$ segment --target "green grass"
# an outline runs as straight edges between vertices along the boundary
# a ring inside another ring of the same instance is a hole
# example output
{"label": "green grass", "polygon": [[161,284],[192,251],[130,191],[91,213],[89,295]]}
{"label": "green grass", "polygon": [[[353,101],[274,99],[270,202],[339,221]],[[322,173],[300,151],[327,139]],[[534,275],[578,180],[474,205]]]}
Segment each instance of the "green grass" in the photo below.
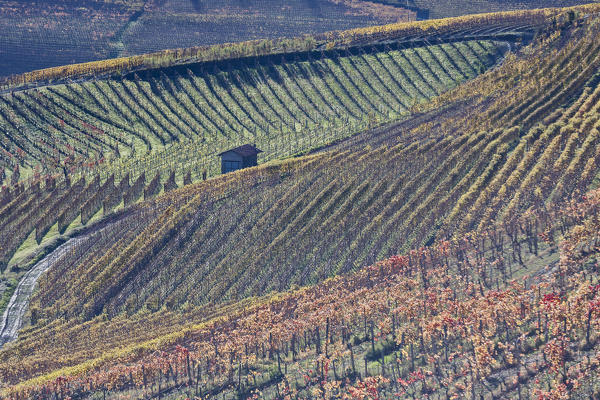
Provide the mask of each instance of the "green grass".
{"label": "green grass", "polygon": [[0,316],[2,316],[18,284],[18,276],[13,276],[11,277],[6,277],[0,278],[0,281],[3,286],[3,290],[0,296]]}
{"label": "green grass", "polygon": [[[257,64],[241,61],[226,69],[191,67],[184,72],[175,68],[139,74],[125,79],[105,79],[73,84],[52,86],[0,96],[0,126],[5,126],[0,141],[7,149],[23,148],[25,154],[21,170],[23,176],[30,176],[36,166],[51,164],[49,155],[58,153],[61,159],[72,153],[80,165],[73,179],[88,169],[81,163],[102,159],[102,164],[93,168],[105,178],[114,172],[117,182],[128,172],[133,180],[142,173],[167,175],[171,169],[176,169],[178,182],[191,169],[195,181],[205,169],[213,176],[220,170],[217,153],[244,143],[255,143],[262,149],[261,162],[303,153],[353,135],[374,125],[407,117],[414,105],[424,102],[474,76],[473,67],[480,65],[491,67],[505,48],[505,43],[485,42],[486,50],[465,60],[457,52],[447,55],[444,65],[430,58],[421,61],[416,55],[426,51],[395,49],[392,43],[384,49],[368,47],[354,51],[313,54],[308,61],[283,61],[263,60]],[[443,52],[444,46],[433,45],[430,51]],[[452,77],[445,74],[447,68],[456,71]]]}

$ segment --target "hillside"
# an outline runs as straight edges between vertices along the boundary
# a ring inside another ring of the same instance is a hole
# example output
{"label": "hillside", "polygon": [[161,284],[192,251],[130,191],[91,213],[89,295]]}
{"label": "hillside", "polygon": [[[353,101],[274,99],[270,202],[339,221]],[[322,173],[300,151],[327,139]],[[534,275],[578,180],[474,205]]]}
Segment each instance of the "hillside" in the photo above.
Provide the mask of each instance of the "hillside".
{"label": "hillside", "polygon": [[[566,391],[583,395],[599,391],[593,379],[597,365],[597,266],[595,262],[598,194],[581,195],[597,185],[600,156],[600,53],[598,8],[593,6],[572,10],[494,15],[463,20],[452,42],[401,49],[374,43],[306,55],[225,68],[196,69],[178,66],[128,77],[23,90],[3,97],[4,115],[42,116],[70,106],[72,116],[108,116],[105,124],[131,114],[117,126],[130,127],[134,113],[149,126],[134,130],[136,152],[163,145],[156,131],[184,136],[188,125],[173,118],[200,118],[201,113],[172,112],[166,99],[216,110],[204,120],[234,125],[243,121],[269,121],[267,104],[280,97],[275,118],[327,118],[327,111],[368,116],[381,126],[355,134],[332,135],[315,145],[301,122],[296,134],[281,137],[275,158],[316,147],[312,152],[176,188],[191,181],[175,177],[132,185],[119,183],[116,164],[107,164],[107,173],[93,180],[51,181],[25,188],[2,207],[4,266],[23,240],[33,240],[33,229],[68,231],[70,224],[89,221],[103,209],[107,215],[50,255],[52,266],[40,279],[19,338],[0,350],[0,374],[6,396],[184,397],[199,394],[227,398],[281,398],[287,390],[305,397],[359,395],[365,389],[385,397],[434,395],[498,398],[540,395],[555,398]],[[400,120],[390,122],[390,113],[412,98],[419,99]],[[265,86],[242,85],[249,75],[270,76],[279,75]],[[73,130],[82,155],[94,142]],[[76,122],[64,118],[51,133],[60,135]],[[148,171],[176,170],[174,160],[157,170],[148,158]],[[32,151],[25,157],[32,163],[45,161]],[[171,83],[187,90],[158,91]],[[183,102],[213,93],[211,100]],[[439,30],[420,40],[433,43]],[[490,27],[490,19],[513,22]],[[90,178],[103,167],[91,166]],[[198,90],[200,81],[214,90]],[[130,159],[124,144],[121,157]],[[218,88],[226,80],[237,84]],[[498,54],[487,59],[476,54]]]}
{"label": "hillside", "polygon": [[[1,162],[5,187],[0,194],[0,264],[3,280],[36,276],[20,287],[8,282],[3,301],[11,299],[0,326],[0,396],[16,399],[31,398],[386,398],[593,398],[600,395],[597,379],[600,323],[600,285],[597,266],[600,146],[600,6],[590,5],[575,8],[501,13],[384,26],[291,39],[178,50],[36,72],[6,83],[0,101]],[[257,166],[219,176],[214,154],[241,143],[255,143],[266,152]]]}
{"label": "hillside", "polygon": [[[70,156],[75,159],[101,158],[117,153],[124,170],[139,173],[128,159],[132,152],[152,152],[158,160],[167,161],[160,153],[166,145],[179,144],[178,156],[183,158],[190,149],[212,174],[217,168],[216,154],[243,141],[252,141],[265,148],[267,155],[273,156],[276,143],[302,132],[300,136],[315,136],[314,147],[321,142],[316,137],[324,128],[342,124],[355,131],[367,128],[366,117],[370,114],[379,122],[385,122],[409,113],[413,105],[428,100],[485,70],[496,62],[509,47],[503,41],[468,41],[405,49],[394,43],[383,46],[366,46],[323,53],[303,53],[244,61],[193,65],[130,75],[122,79],[96,80],[79,84],[50,86],[0,96],[0,113],[4,152],[1,158],[6,169],[15,170],[18,161],[21,167],[51,166]],[[146,174],[153,171],[144,161]],[[297,144],[295,151],[302,151],[304,146]],[[187,162],[187,168],[201,169]]]}
{"label": "hillside", "polygon": [[[42,287],[32,302],[51,312],[52,304],[59,301],[65,314],[90,318],[103,312],[113,316],[131,307],[135,312],[151,301],[177,308],[186,303],[195,304],[239,298],[311,283],[339,273],[343,273],[459,231],[468,231],[520,212],[546,199],[557,201],[576,190],[585,190],[596,176],[597,148],[596,112],[598,47],[594,42],[596,25],[590,23],[571,30],[539,46],[548,46],[504,63],[501,67],[449,93],[439,110],[372,131],[365,140],[346,148],[344,143],[302,161],[300,167],[279,171],[267,167],[231,174],[225,189],[218,185],[214,193],[197,187],[186,188],[182,205],[168,208],[166,200],[146,222],[138,218],[138,226],[125,228],[122,239],[105,257],[82,260],[75,269],[73,262],[65,262],[66,270],[54,268],[48,276],[53,285]],[[523,78],[522,66],[534,63],[540,67]]]}
{"label": "hillside", "polygon": [[[218,174],[220,169],[217,153],[246,142],[254,143],[263,150],[261,162],[306,152],[345,138],[375,125],[404,118],[418,105],[481,73],[501,59],[510,46],[504,35],[495,40],[458,40],[443,44],[407,48],[398,43],[376,44],[316,53],[297,53],[284,56],[224,63],[195,64],[132,74],[122,79],[98,79],[76,84],[47,86],[0,96],[0,126],[3,130],[3,153],[0,157],[5,166],[4,181],[13,185],[27,179],[28,189],[16,187],[2,192],[2,231],[8,233],[0,251],[0,265],[3,270],[34,229],[38,245],[58,221],[58,233],[64,233],[80,212],[85,225],[102,207],[105,214],[121,203],[126,206],[143,195],[147,198],[190,182]],[[529,33],[523,28],[517,35]]]}
{"label": "hillside", "polygon": [[120,56],[146,53],[166,49],[279,37],[290,37],[380,24],[414,20],[414,14],[404,8],[382,5],[367,1],[329,0],[308,1],[304,0],[285,1],[281,0],[243,1],[222,0],[212,1],[166,0],[168,1],[147,2],[143,14],[123,35],[122,39],[124,50]]}
{"label": "hillside", "polygon": [[[445,21],[441,24],[393,25],[298,39],[266,41],[167,52],[126,59],[40,71],[23,77],[32,90],[18,85],[0,96],[0,120],[4,187],[0,192],[0,271],[0,309],[21,310],[34,287],[18,287],[19,279],[44,273],[41,267],[32,268],[46,254],[99,220],[108,219],[137,202],[214,175],[218,170],[216,153],[249,140],[264,150],[260,162],[306,153],[356,134],[364,129],[408,117],[418,105],[471,78],[500,61],[509,47],[528,42],[547,18],[561,12],[554,10],[521,15],[494,15]],[[78,75],[79,83],[48,85],[48,81],[70,80]],[[9,313],[3,330],[23,315]],[[0,332],[4,341],[15,337],[15,329]]]}
{"label": "hillside", "polygon": [[402,0],[262,0],[258,1],[222,0],[63,0],[56,1],[39,0],[0,0],[0,77],[51,67],[148,53],[160,50],[270,38],[289,37],[403,21],[414,21],[418,15],[422,18],[444,18],[470,14],[547,7],[561,7],[585,4],[587,0],[563,0],[559,1],[537,0],[513,1],[483,0],[474,1]]}
{"label": "hillside", "polygon": [[532,9],[552,7],[568,7],[585,4],[576,0],[560,0],[556,1],[534,0],[478,0],[476,1],[464,0],[375,0],[375,2],[385,5],[404,7],[412,11],[416,12],[418,17],[425,18],[446,18],[472,14]]}
{"label": "hillside", "polygon": [[288,37],[402,21],[414,20],[413,14],[405,9],[375,4],[367,1],[315,0],[266,0],[247,2],[232,0],[205,1],[201,0],[130,0],[120,1],[86,0],[33,1],[1,0],[0,5],[0,77],[50,67],[145,53],[160,50],[267,38]]}
{"label": "hillside", "polygon": [[[293,147],[300,151],[326,143],[323,132],[331,128],[351,134],[380,123],[394,120],[409,114],[413,107],[482,72],[498,61],[510,46],[529,42],[539,28],[559,11],[554,9],[522,14],[494,14],[431,23],[399,24],[292,39],[266,40],[236,44],[173,50],[126,58],[42,70],[17,76],[5,81],[4,93],[0,94],[1,164],[0,179],[13,184],[42,175],[53,175],[68,170],[72,173],[86,172],[90,165],[116,159],[120,163],[130,155],[137,155],[120,167],[133,170],[145,152],[157,155],[167,145],[189,141],[195,154],[204,155],[203,163],[213,162],[211,157],[237,140],[256,141],[272,149],[279,138],[300,132],[303,137],[322,137]],[[75,80],[81,83],[56,85]]]}
{"label": "hillside", "polygon": [[[203,62],[179,61],[189,55],[166,54],[165,59],[174,66],[130,72],[126,70],[118,76],[86,79],[79,83],[46,85],[41,80],[34,89],[14,90],[0,95],[1,163],[4,167],[0,176],[6,186],[0,194],[3,239],[0,254],[0,269],[24,270],[37,257],[38,251],[81,224],[92,222],[116,208],[125,207],[142,197],[146,199],[219,172],[217,153],[246,142],[256,143],[262,150],[261,162],[303,153],[326,146],[374,126],[405,118],[419,105],[481,73],[501,60],[508,49],[529,41],[550,12],[527,15],[492,15],[477,19],[453,20],[433,28],[422,24],[416,28],[401,25],[354,32],[342,32],[324,41],[302,38],[281,54],[272,49],[281,42],[258,42],[244,48],[247,53],[264,47],[262,56],[235,58],[237,47],[212,48],[197,55],[209,59]],[[487,23],[490,17],[496,22],[483,29],[476,24]],[[428,40],[418,39],[426,31]]]}
{"label": "hillside", "polygon": [[95,396],[114,398],[182,398],[194,396],[234,398],[280,398],[287,395],[305,398],[413,398],[421,395],[474,398],[592,398],[600,393],[597,382],[600,311],[597,253],[600,194],[597,190],[575,202],[555,204],[555,211],[536,210],[502,226],[491,226],[487,230],[390,258],[351,275],[334,278],[310,288],[216,307],[185,308],[178,312],[163,310],[110,318],[103,316],[78,326],[66,322],[25,330],[16,347],[0,353],[3,360],[2,376],[4,382],[12,382],[47,371],[53,372],[4,392],[12,398],[53,396]]}

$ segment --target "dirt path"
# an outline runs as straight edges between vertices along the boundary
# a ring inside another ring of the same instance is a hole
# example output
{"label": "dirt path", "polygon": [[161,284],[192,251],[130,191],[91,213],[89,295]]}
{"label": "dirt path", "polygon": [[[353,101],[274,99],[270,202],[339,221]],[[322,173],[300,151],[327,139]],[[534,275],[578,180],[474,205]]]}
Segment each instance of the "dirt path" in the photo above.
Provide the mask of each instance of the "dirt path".
{"label": "dirt path", "polygon": [[35,288],[38,280],[45,272],[64,256],[68,254],[72,249],[85,244],[84,242],[92,243],[100,237],[99,233],[108,230],[121,222],[125,222],[131,218],[135,218],[137,214],[130,208],[113,214],[109,217],[81,230],[38,262],[22,277],[17,286],[0,321],[0,349],[6,344],[17,339],[18,333],[23,324],[23,318],[29,306],[29,299]]}
{"label": "dirt path", "polygon": [[58,259],[74,246],[87,239],[87,235],[71,239],[64,243],[49,254],[36,264],[23,276],[11,298],[0,323],[0,348],[7,343],[16,340],[18,332],[22,325],[23,319],[29,303],[29,299],[33,291],[40,276],[52,266],[54,262]]}

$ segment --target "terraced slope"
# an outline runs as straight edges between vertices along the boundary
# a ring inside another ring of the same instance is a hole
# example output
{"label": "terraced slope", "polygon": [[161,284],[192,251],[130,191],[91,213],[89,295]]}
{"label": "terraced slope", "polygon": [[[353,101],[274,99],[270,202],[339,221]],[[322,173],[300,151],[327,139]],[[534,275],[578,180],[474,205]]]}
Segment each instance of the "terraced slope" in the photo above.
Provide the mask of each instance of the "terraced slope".
{"label": "terraced slope", "polygon": [[[316,147],[367,128],[372,124],[386,122],[408,114],[414,105],[428,100],[484,71],[495,63],[509,47],[503,42],[472,40],[406,49],[393,43],[383,46],[365,46],[349,49],[262,59],[175,68],[131,75],[123,79],[94,80],[82,83],[44,87],[0,96],[0,144],[4,151],[0,156],[0,161],[10,172],[21,162],[21,174],[39,165],[47,168],[60,163],[80,167],[94,160],[119,157],[118,162],[103,169],[106,177],[115,172],[117,181],[130,172],[133,180],[144,171],[148,174],[164,171],[166,163],[183,177],[184,169],[193,169],[195,178],[207,169],[211,176],[219,171],[216,154],[235,145],[252,142],[265,151],[267,159],[278,158]],[[176,147],[163,150],[165,146],[177,142]],[[153,150],[153,156],[138,157]]]}
{"label": "terraced slope", "polygon": [[[551,200],[556,202],[577,190],[585,190],[594,180],[600,159],[597,64],[600,59],[600,48],[596,42],[597,24],[592,22],[563,32],[563,36],[549,35],[520,58],[510,58],[498,69],[460,87],[438,101],[447,101],[445,108],[370,132],[303,161],[302,168],[266,166],[231,174],[218,189],[204,190],[202,185],[175,192],[193,200],[146,222],[144,233],[110,246],[103,258],[92,257],[66,269],[52,269],[47,276],[52,285],[42,285],[33,302],[49,319],[54,317],[53,304],[60,304],[65,315],[91,318],[104,312],[113,315],[162,304],[176,309],[184,305],[232,300],[319,281],[327,277],[347,272],[407,249],[470,230],[485,227],[493,221],[511,221],[511,216]],[[528,108],[531,118],[516,126],[513,115],[519,115],[519,107]],[[518,80],[527,65],[537,65],[524,80]],[[548,107],[545,93],[564,107]],[[558,79],[547,80],[550,73]]]}

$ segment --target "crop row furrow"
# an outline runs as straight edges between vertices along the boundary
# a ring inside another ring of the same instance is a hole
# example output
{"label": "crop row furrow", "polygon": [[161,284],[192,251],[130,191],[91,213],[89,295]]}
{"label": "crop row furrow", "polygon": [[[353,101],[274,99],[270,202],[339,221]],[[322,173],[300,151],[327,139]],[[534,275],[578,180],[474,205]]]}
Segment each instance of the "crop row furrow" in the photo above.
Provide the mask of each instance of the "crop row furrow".
{"label": "crop row furrow", "polygon": [[152,129],[162,138],[161,141],[163,145],[173,140],[176,136],[171,125],[156,108],[153,103],[151,97],[147,95],[145,91],[140,89],[138,81],[133,81],[125,79],[118,81],[109,81],[112,85],[120,91],[122,96],[128,103],[139,117],[143,118]]}
{"label": "crop row furrow", "polygon": [[99,94],[106,98],[107,100],[129,123],[132,128],[140,132],[144,132],[144,136],[147,138],[148,150],[149,150],[155,147],[164,145],[164,139],[153,129],[146,119],[139,115],[132,106],[125,101],[123,97],[123,93],[112,86],[109,81],[94,81],[94,89],[97,89]]}
{"label": "crop row furrow", "polygon": [[160,119],[162,126],[167,126],[171,133],[171,141],[177,141],[182,138],[191,137],[192,135],[189,125],[182,121],[178,113],[173,111],[162,95],[162,91],[158,93],[152,89],[152,81],[142,81],[136,76],[134,80],[138,92],[147,99],[148,109],[150,111]]}
{"label": "crop row furrow", "polygon": [[[310,79],[310,72],[307,72],[307,68],[310,69],[314,61],[305,61],[297,60],[293,62],[288,62],[281,64],[280,68],[282,68],[287,76],[296,83],[301,94],[303,94],[308,100],[310,104],[318,112],[316,123],[320,121],[333,119],[336,115],[332,108],[332,102],[327,100],[315,83],[315,79]],[[335,104],[335,99],[332,100]]]}
{"label": "crop row furrow", "polygon": [[173,97],[172,93],[164,85],[164,80],[152,79],[150,82],[152,93],[160,99],[170,117],[169,118],[176,123],[180,131],[184,132],[185,138],[189,139],[197,137],[205,133],[203,128],[189,111],[184,103]]}
{"label": "crop row furrow", "polygon": [[378,103],[378,107],[381,114],[386,115],[388,110],[394,110],[398,112],[402,109],[401,103],[388,88],[372,65],[366,61],[360,51],[358,54],[348,53],[349,64],[356,69],[361,77],[367,82],[369,86],[380,100]]}
{"label": "crop row furrow", "polygon": [[248,67],[236,71],[236,76],[239,72],[238,79],[243,82],[249,82],[248,88],[258,95],[257,98],[273,112],[273,115],[278,117],[282,124],[290,124],[299,121],[287,105],[291,106],[292,102],[288,98],[283,99],[274,94],[273,90],[260,74],[257,67]]}
{"label": "crop row furrow", "polygon": [[106,88],[100,85],[100,82],[87,82],[80,85],[91,98],[96,102],[103,105],[103,109],[107,111],[106,117],[122,129],[131,132],[129,133],[136,132],[133,136],[141,139],[145,147],[149,150],[152,148],[151,140],[147,136],[146,132],[139,124],[135,124],[135,121],[130,118],[131,115],[118,100],[112,97],[109,91],[105,92]]}
{"label": "crop row furrow", "polygon": [[209,99],[207,99],[203,90],[199,88],[196,75],[190,70],[188,68],[186,75],[184,76],[177,74],[176,81],[180,89],[188,94],[196,106],[198,106],[211,122],[217,127],[220,134],[225,136],[227,131],[231,131],[234,129],[224,117],[224,114],[219,113]]}
{"label": "crop row furrow", "polygon": [[253,131],[254,123],[249,118],[247,114],[240,108],[238,103],[234,100],[227,90],[222,88],[215,77],[215,74],[207,74],[204,79],[204,87],[208,88],[211,96],[211,100],[217,102],[221,106],[221,110],[225,110],[226,114],[224,115],[229,115],[229,118],[234,120],[237,125],[236,129],[238,133],[245,131]]}
{"label": "crop row furrow", "polygon": [[383,65],[371,54],[362,52],[360,61],[369,66],[373,74],[377,79],[385,93],[387,93],[386,97],[393,100],[393,105],[389,108],[398,113],[407,111],[408,109],[407,99],[402,96],[402,89],[397,86],[395,81],[390,78],[389,74]]}
{"label": "crop row furrow", "polygon": [[408,96],[414,102],[428,98],[416,84],[411,79],[406,72],[392,55],[394,54],[394,50],[389,49],[387,52],[381,52],[376,54],[376,57],[389,72],[391,76],[395,76],[398,81],[399,85]]}
{"label": "crop row furrow", "polygon": [[227,76],[231,83],[231,86],[238,89],[244,96],[246,96],[248,101],[268,123],[267,128],[268,131],[271,127],[276,128],[277,124],[282,123],[283,117],[275,110],[271,104],[266,101],[262,93],[255,87],[252,79],[247,79],[248,75],[243,73],[238,69],[233,69],[233,68],[227,71]]}
{"label": "crop row furrow", "polygon": [[436,95],[442,94],[443,89],[443,85],[436,73],[433,72],[430,65],[422,58],[420,51],[416,48],[411,48],[404,52],[406,57],[414,68],[419,71],[420,75],[428,82],[430,87],[432,88]]}
{"label": "crop row furrow", "polygon": [[316,98],[318,103],[322,108],[321,111],[326,113],[324,115],[325,119],[330,119],[341,116],[340,108],[344,107],[341,105],[332,93],[325,85],[323,81],[319,79],[313,69],[315,66],[315,62],[311,60],[310,62],[305,61],[287,64],[287,68],[294,72],[301,82],[305,82],[310,91],[314,92]]}
{"label": "crop row furrow", "polygon": [[300,109],[304,112],[311,122],[315,123],[325,116],[322,113],[322,108],[318,103],[314,94],[309,90],[307,86],[303,85],[302,78],[295,73],[288,63],[283,63],[278,65],[270,63],[268,71],[272,74],[273,82],[282,82],[288,93],[294,100]]}
{"label": "crop row furrow", "polygon": [[415,53],[419,55],[420,60],[430,69],[433,75],[437,78],[440,83],[441,90],[443,91],[447,88],[452,87],[456,84],[453,78],[445,66],[441,64],[439,60],[431,51],[430,47],[423,47],[414,49]]}
{"label": "crop row furrow", "polygon": [[362,265],[368,255],[374,256],[372,249],[381,249],[383,245],[404,222],[411,212],[429,196],[444,180],[454,180],[457,174],[466,173],[467,171],[457,171],[453,168],[460,162],[465,163],[468,167],[471,159],[477,155],[479,150],[483,147],[489,134],[484,132],[469,137],[465,135],[449,142],[445,152],[440,155],[440,159],[445,160],[440,164],[430,163],[428,168],[417,174],[401,191],[403,195],[394,200],[392,204],[388,205],[381,215],[383,216],[379,224],[370,223],[373,235],[367,244],[363,239],[355,240],[347,253],[346,260],[352,260],[355,264]]}
{"label": "crop row furrow", "polygon": [[357,118],[363,113],[371,111],[377,111],[377,108],[365,93],[357,87],[358,83],[352,80],[346,73],[339,62],[339,55],[335,59],[327,58],[323,58],[317,61],[315,68],[316,75],[341,103],[352,117]]}
{"label": "crop row furrow", "polygon": [[[47,109],[51,112],[53,116],[57,118],[61,117],[63,122],[75,128],[76,132],[80,132],[82,137],[80,140],[100,152],[110,149],[114,149],[114,145],[110,141],[116,139],[112,136],[107,135],[107,126],[94,119],[90,119],[89,114],[82,115],[68,106],[71,104],[62,102],[54,96],[48,94],[40,91],[37,102],[42,102]],[[98,125],[103,126],[104,129],[99,128]]]}
{"label": "crop row furrow", "polygon": [[[262,249],[259,255],[245,254],[237,259],[230,254],[220,262],[218,266],[231,265],[231,269],[241,271],[222,287],[233,293],[243,293],[251,287],[265,285],[268,280],[264,275],[269,272],[259,270],[262,261],[269,260],[277,256],[280,247],[277,243],[285,243],[284,238],[290,235],[293,229],[294,223],[305,217],[311,209],[320,205],[319,194],[326,196],[336,184],[331,174],[338,162],[343,162],[343,154],[338,154],[330,159],[334,167],[325,171],[317,169],[315,175],[309,175],[309,182],[304,182],[305,189],[295,197],[290,197],[280,218],[275,219],[269,226],[257,225],[247,237],[255,237],[268,238],[269,245]],[[330,189],[323,190],[324,186]],[[245,268],[239,267],[246,264]]]}
{"label": "crop row furrow", "polygon": [[47,89],[47,97],[51,97],[55,103],[60,104],[62,108],[68,110],[71,114],[75,115],[82,120],[87,119],[90,124],[99,126],[105,133],[110,135],[112,139],[126,145],[127,143],[123,136],[123,132],[137,137],[137,132],[130,129],[121,117],[113,113],[108,117],[104,109],[92,108],[87,106],[88,101],[80,100],[73,96],[77,96],[75,87],[80,87],[83,85],[76,85],[68,86],[49,87]]}
{"label": "crop row furrow", "polygon": [[[454,175],[454,179],[443,181],[436,189],[437,193],[429,196],[426,200],[419,204],[402,226],[397,230],[395,243],[399,243],[398,237],[409,236],[413,237],[411,242],[413,246],[423,244],[428,236],[429,232],[438,228],[446,218],[452,219],[463,213],[485,186],[494,176],[498,169],[502,166],[511,147],[519,138],[519,129],[515,127],[504,131],[497,136],[491,135],[486,145],[476,156],[470,169],[465,168],[464,164],[458,164],[450,174],[450,176]],[[389,248],[397,252],[393,241]],[[467,172],[461,177],[460,172]]]}
{"label": "crop row furrow", "polygon": [[305,111],[300,108],[292,96],[288,92],[286,87],[278,82],[278,79],[274,78],[266,71],[264,67],[259,64],[257,64],[250,72],[254,74],[256,80],[262,89],[264,94],[274,109],[284,109],[287,115],[285,119],[290,124],[295,123],[292,121],[300,122],[300,123],[308,119],[308,116]]}
{"label": "crop row furrow", "polygon": [[78,131],[70,124],[65,122],[58,117],[50,115],[49,111],[44,107],[23,96],[19,96],[15,95],[13,104],[18,114],[26,121],[34,126],[37,131],[43,135],[49,140],[56,139],[62,144],[63,149],[67,154],[76,153],[84,155],[84,150],[78,147],[72,146],[77,140],[81,143],[86,143],[77,135]]}
{"label": "crop row furrow", "polygon": [[17,122],[7,118],[5,113],[7,112],[2,101],[0,101],[0,128],[2,131],[2,136],[3,148],[10,154],[6,155],[12,159],[20,153],[20,150],[31,157],[43,157],[44,153],[47,153],[47,149],[43,149],[40,145],[36,146],[32,143],[31,138],[27,140],[21,136],[22,130],[18,128]]}
{"label": "crop row furrow", "polygon": [[428,52],[430,57],[433,59],[450,79],[450,81],[456,83],[464,81],[468,78],[464,72],[458,68],[451,58],[448,57],[447,53],[445,53],[440,45],[434,46],[428,46],[424,48],[426,52]]}
{"label": "crop row furrow", "polygon": [[525,149],[525,153],[517,165],[512,168],[508,175],[503,176],[503,181],[498,190],[501,195],[493,197],[491,202],[487,205],[485,214],[480,220],[479,227],[487,226],[493,219],[498,219],[497,214],[510,202],[514,203],[515,195],[521,183],[527,175],[527,172],[533,169],[544,152],[553,142],[557,146],[560,142],[560,133],[563,127],[557,124],[553,124],[545,128],[534,128],[532,132],[522,138],[522,144]]}
{"label": "crop row furrow", "polygon": [[230,76],[232,72],[224,72],[219,70],[215,76],[219,85],[227,91],[232,98],[237,104],[243,113],[247,114],[250,119],[257,129],[264,131],[267,131],[273,127],[259,108],[254,105],[243,90],[232,82]]}
{"label": "crop row furrow", "polygon": [[176,79],[161,72],[160,80],[166,87],[166,89],[169,93],[194,119],[203,130],[209,135],[213,134],[217,129],[216,125],[210,120],[206,114],[204,114],[197,104],[193,101],[193,97],[177,83]]}
{"label": "crop row furrow", "polygon": [[449,190],[464,174],[468,173],[474,161],[492,135],[486,134],[480,134],[472,137],[466,147],[456,150],[464,155],[459,159],[450,153],[445,162],[423,181],[401,205],[401,207],[388,210],[389,217],[384,219],[375,233],[372,247],[358,256],[356,261],[361,265],[368,260],[388,252],[391,248],[395,248],[398,243],[410,243],[405,228],[412,225],[410,221],[423,212],[434,197]]}

